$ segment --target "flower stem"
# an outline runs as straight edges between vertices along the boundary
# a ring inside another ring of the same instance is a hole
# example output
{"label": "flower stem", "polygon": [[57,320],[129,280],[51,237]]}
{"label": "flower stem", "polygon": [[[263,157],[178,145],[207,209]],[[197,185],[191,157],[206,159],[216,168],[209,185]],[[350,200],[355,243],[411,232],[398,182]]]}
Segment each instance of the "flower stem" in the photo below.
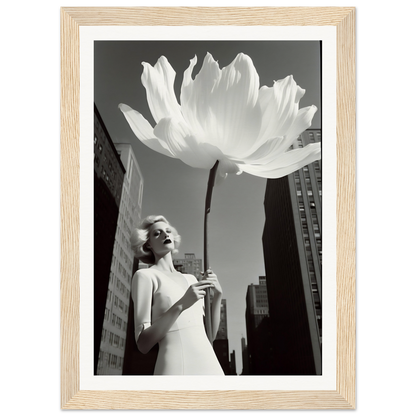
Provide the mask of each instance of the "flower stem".
{"label": "flower stem", "polygon": [[[208,181],[205,205],[204,228],[204,271],[207,271],[209,269],[208,248],[208,216],[210,212],[211,208],[212,191],[215,183],[215,179],[216,173],[218,167],[219,161],[217,160],[214,166],[211,168]],[[205,309],[205,327],[208,338],[211,344],[213,344],[212,324],[211,315],[210,294],[210,290],[208,287],[205,297],[204,301]]]}

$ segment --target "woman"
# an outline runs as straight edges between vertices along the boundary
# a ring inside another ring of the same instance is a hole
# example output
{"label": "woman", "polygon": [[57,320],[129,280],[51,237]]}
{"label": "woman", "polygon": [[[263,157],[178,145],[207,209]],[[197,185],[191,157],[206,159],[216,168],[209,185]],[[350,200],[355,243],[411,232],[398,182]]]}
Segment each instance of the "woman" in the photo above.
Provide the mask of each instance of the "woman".
{"label": "woman", "polygon": [[138,259],[153,266],[139,270],[134,274],[132,281],[132,296],[134,303],[135,338],[138,349],[145,354],[158,342],[159,350],[154,372],[155,375],[224,375],[213,349],[207,337],[203,323],[205,289],[212,288],[214,293],[212,304],[212,338],[214,340],[219,326],[222,291],[216,275],[209,269],[204,275],[204,279],[198,282],[194,276],[176,271],[173,265],[172,254],[176,252],[180,242],[180,237],[176,231],[163,216],[149,216],[143,220],[139,228],[132,233],[131,244]]}

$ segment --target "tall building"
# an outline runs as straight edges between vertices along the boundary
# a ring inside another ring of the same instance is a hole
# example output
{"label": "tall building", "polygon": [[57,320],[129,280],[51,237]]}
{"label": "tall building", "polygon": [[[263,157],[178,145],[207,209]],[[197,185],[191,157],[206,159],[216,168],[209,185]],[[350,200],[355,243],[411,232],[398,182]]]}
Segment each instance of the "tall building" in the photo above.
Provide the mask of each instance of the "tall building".
{"label": "tall building", "polygon": [[184,258],[182,259],[173,259],[174,268],[184,274],[191,274],[195,276],[199,281],[201,277],[201,272],[203,271],[202,266],[202,259],[197,259],[194,253],[185,253]]}
{"label": "tall building", "polygon": [[[321,161],[317,161],[285,177],[267,181],[264,205],[266,218],[263,235],[263,245],[269,305],[270,323],[274,337],[273,346],[276,356],[275,371],[277,375],[303,375],[322,374],[321,354],[322,320],[321,302],[322,296],[321,262],[322,252]],[[321,141],[321,131],[309,129],[300,135],[293,147],[300,148],[310,143]]]}
{"label": "tall building", "polygon": [[245,338],[243,337],[242,336],[241,341],[242,359],[242,363],[243,365],[241,375],[249,375],[249,368],[248,355],[248,351]]}
{"label": "tall building", "polygon": [[266,277],[264,276],[259,276],[259,285],[252,284],[248,286],[246,298],[246,316],[249,316],[249,320],[253,320],[253,327],[256,328],[260,323],[263,319],[269,315],[269,308],[267,292]]}
{"label": "tall building", "polygon": [[[125,351],[123,369],[122,375],[153,375],[158,352],[158,343],[146,354],[141,353],[136,345],[134,325],[134,303],[130,295],[129,311],[128,314],[127,330]],[[135,257],[133,265],[133,274],[140,269],[149,267],[148,265],[141,262]]]}
{"label": "tall building", "polygon": [[103,121],[96,106],[94,106],[94,367],[93,372],[97,375],[97,367],[103,322],[106,311],[107,290],[110,276],[113,249],[124,179],[125,169]]}
{"label": "tall building", "polygon": [[230,375],[237,375],[236,368],[236,354],[234,349],[230,355]]}
{"label": "tall building", "polygon": [[218,331],[216,337],[217,340],[222,339],[228,339],[227,318],[227,303],[226,299],[222,299],[221,302],[220,321]]}
{"label": "tall building", "polygon": [[252,284],[248,286],[246,298],[246,322],[247,340],[248,362],[248,372],[252,375],[261,375],[269,374],[270,367],[269,362],[270,358],[268,353],[263,349],[268,348],[269,342],[267,338],[269,333],[265,326],[264,322],[269,316],[269,309],[267,291],[266,280],[266,276],[260,276],[258,285]]}
{"label": "tall building", "polygon": [[105,313],[102,328],[100,348],[97,372],[100,375],[118,375],[122,374],[127,334],[128,315],[130,303],[131,281],[133,271],[134,255],[130,245],[130,236],[133,229],[139,225],[141,218],[141,209],[143,189],[143,178],[131,145],[127,144],[114,144],[117,150],[126,172],[124,179],[116,232],[113,248],[110,276],[107,291],[107,299]]}
{"label": "tall building", "polygon": [[227,325],[227,306],[226,299],[222,299],[221,302],[220,319],[219,328],[215,339],[213,342],[213,346],[214,350],[223,370],[226,375],[230,374],[229,348],[228,334]]}

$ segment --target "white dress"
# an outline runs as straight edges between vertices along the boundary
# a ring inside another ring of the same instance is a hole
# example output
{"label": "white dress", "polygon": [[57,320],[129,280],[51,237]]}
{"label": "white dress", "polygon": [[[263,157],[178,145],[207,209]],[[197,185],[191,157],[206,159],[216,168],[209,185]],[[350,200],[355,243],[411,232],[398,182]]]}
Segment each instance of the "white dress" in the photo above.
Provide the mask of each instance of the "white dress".
{"label": "white dress", "polygon": [[[204,302],[202,298],[189,308],[183,311],[163,339],[159,341],[159,351],[155,366],[154,375],[225,375],[221,367],[206,334],[203,321],[204,307]],[[132,296],[134,304],[135,339],[137,340],[142,330],[148,327],[155,321],[184,295],[188,287],[192,284],[197,283],[197,279],[192,275],[178,274],[178,279],[183,277],[183,281],[172,278],[155,269],[143,269],[135,273],[132,280]]]}

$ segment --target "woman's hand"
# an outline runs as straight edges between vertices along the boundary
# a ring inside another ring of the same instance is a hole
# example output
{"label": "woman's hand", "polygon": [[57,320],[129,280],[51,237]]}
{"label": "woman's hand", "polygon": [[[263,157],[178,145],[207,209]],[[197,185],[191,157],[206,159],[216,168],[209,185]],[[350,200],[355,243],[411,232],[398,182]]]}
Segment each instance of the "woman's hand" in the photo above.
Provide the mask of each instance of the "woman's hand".
{"label": "woman's hand", "polygon": [[194,284],[189,287],[180,301],[183,309],[184,310],[190,307],[199,300],[204,298],[206,293],[205,289],[210,288],[214,288],[213,283],[207,279],[204,279]]}
{"label": "woman's hand", "polygon": [[209,269],[204,273],[200,273],[204,276],[204,280],[212,283],[213,286],[212,287],[214,292],[214,296],[217,295],[222,294],[223,293],[222,288],[219,282],[216,274],[210,269]]}

